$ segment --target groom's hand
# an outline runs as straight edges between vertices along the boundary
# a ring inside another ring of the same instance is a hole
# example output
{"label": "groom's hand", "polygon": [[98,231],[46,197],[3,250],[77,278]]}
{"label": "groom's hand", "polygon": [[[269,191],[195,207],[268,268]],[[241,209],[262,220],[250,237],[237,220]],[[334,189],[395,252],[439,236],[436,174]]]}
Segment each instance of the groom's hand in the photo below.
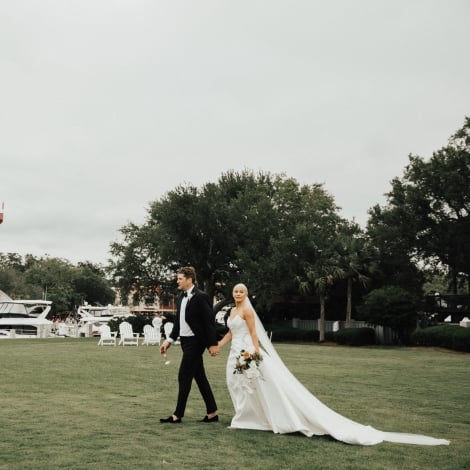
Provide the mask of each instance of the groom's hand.
{"label": "groom's hand", "polygon": [[171,345],[172,344],[166,341],[160,346],[160,353],[161,355],[165,354],[168,349]]}
{"label": "groom's hand", "polygon": [[219,346],[214,345],[209,347],[209,351],[210,355],[214,357],[218,355],[220,352],[220,350]]}

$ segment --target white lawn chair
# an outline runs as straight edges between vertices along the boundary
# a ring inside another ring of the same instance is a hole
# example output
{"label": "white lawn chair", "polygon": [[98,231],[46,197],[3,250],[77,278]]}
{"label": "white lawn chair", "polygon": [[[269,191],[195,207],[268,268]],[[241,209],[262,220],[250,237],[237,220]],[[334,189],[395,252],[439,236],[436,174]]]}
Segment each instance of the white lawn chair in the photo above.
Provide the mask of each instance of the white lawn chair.
{"label": "white lawn chair", "polygon": [[[166,339],[167,338],[169,338],[174,325],[174,323],[172,322],[168,322],[164,324],[164,330]],[[176,344],[180,344],[180,342],[178,339],[173,343]]]}
{"label": "white lawn chair", "polygon": [[173,328],[173,322],[168,322],[164,324],[164,331],[166,339],[168,339]]}
{"label": "white lawn chair", "polygon": [[119,344],[123,346],[128,345],[134,345],[139,346],[139,333],[134,333],[133,330],[132,325],[125,321],[119,324],[119,329],[120,339]]}
{"label": "white lawn chair", "polygon": [[142,345],[146,344],[147,346],[150,345],[160,345],[161,337],[160,329],[157,330],[156,328],[150,325],[145,325],[143,329],[144,338],[142,344]]}
{"label": "white lawn chair", "polygon": [[103,325],[99,328],[100,334],[100,339],[98,343],[98,346],[103,346],[107,345],[116,346],[116,340],[117,332],[111,332],[110,327],[107,325]]}
{"label": "white lawn chair", "polygon": [[152,321],[152,323],[153,327],[159,331],[161,331],[162,319],[161,317],[155,317]]}

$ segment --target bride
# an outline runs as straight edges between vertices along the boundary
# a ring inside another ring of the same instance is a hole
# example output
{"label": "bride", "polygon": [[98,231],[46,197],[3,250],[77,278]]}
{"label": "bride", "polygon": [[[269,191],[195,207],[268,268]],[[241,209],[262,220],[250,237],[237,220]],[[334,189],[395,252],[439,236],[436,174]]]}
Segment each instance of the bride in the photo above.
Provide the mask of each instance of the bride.
{"label": "bride", "polygon": [[329,435],[338,440],[349,444],[366,445],[374,445],[384,441],[399,443],[430,445],[448,445],[450,441],[420,435],[385,432],[355,422],[333,411],[320,401],[303,386],[286,367],[268,338],[263,326],[248,297],[248,290],[244,284],[236,284],[232,293],[235,304],[226,323],[230,330],[219,342],[220,348],[232,341],[226,370],[228,387],[235,411],[230,428],[253,429],[271,431],[275,433],[287,433],[300,432],[309,437],[313,435]]}

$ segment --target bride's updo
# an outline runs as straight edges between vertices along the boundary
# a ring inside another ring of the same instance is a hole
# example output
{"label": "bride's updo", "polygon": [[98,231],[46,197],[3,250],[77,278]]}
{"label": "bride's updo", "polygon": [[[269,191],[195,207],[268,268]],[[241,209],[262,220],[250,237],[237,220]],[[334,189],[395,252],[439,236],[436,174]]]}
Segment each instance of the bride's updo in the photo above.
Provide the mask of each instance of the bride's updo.
{"label": "bride's updo", "polygon": [[237,284],[233,287],[233,291],[237,288],[242,288],[248,296],[248,290],[246,285],[242,283],[239,283]]}

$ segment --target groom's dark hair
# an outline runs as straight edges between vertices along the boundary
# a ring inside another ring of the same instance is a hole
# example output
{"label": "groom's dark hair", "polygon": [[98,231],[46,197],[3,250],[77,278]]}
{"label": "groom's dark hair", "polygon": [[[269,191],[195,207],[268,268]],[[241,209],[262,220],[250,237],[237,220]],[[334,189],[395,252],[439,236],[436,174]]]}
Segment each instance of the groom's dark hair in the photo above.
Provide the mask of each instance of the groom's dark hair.
{"label": "groom's dark hair", "polygon": [[194,267],[190,266],[184,266],[186,267],[181,267],[178,272],[178,274],[182,274],[183,275],[187,278],[191,278],[194,284],[196,283],[196,272]]}

